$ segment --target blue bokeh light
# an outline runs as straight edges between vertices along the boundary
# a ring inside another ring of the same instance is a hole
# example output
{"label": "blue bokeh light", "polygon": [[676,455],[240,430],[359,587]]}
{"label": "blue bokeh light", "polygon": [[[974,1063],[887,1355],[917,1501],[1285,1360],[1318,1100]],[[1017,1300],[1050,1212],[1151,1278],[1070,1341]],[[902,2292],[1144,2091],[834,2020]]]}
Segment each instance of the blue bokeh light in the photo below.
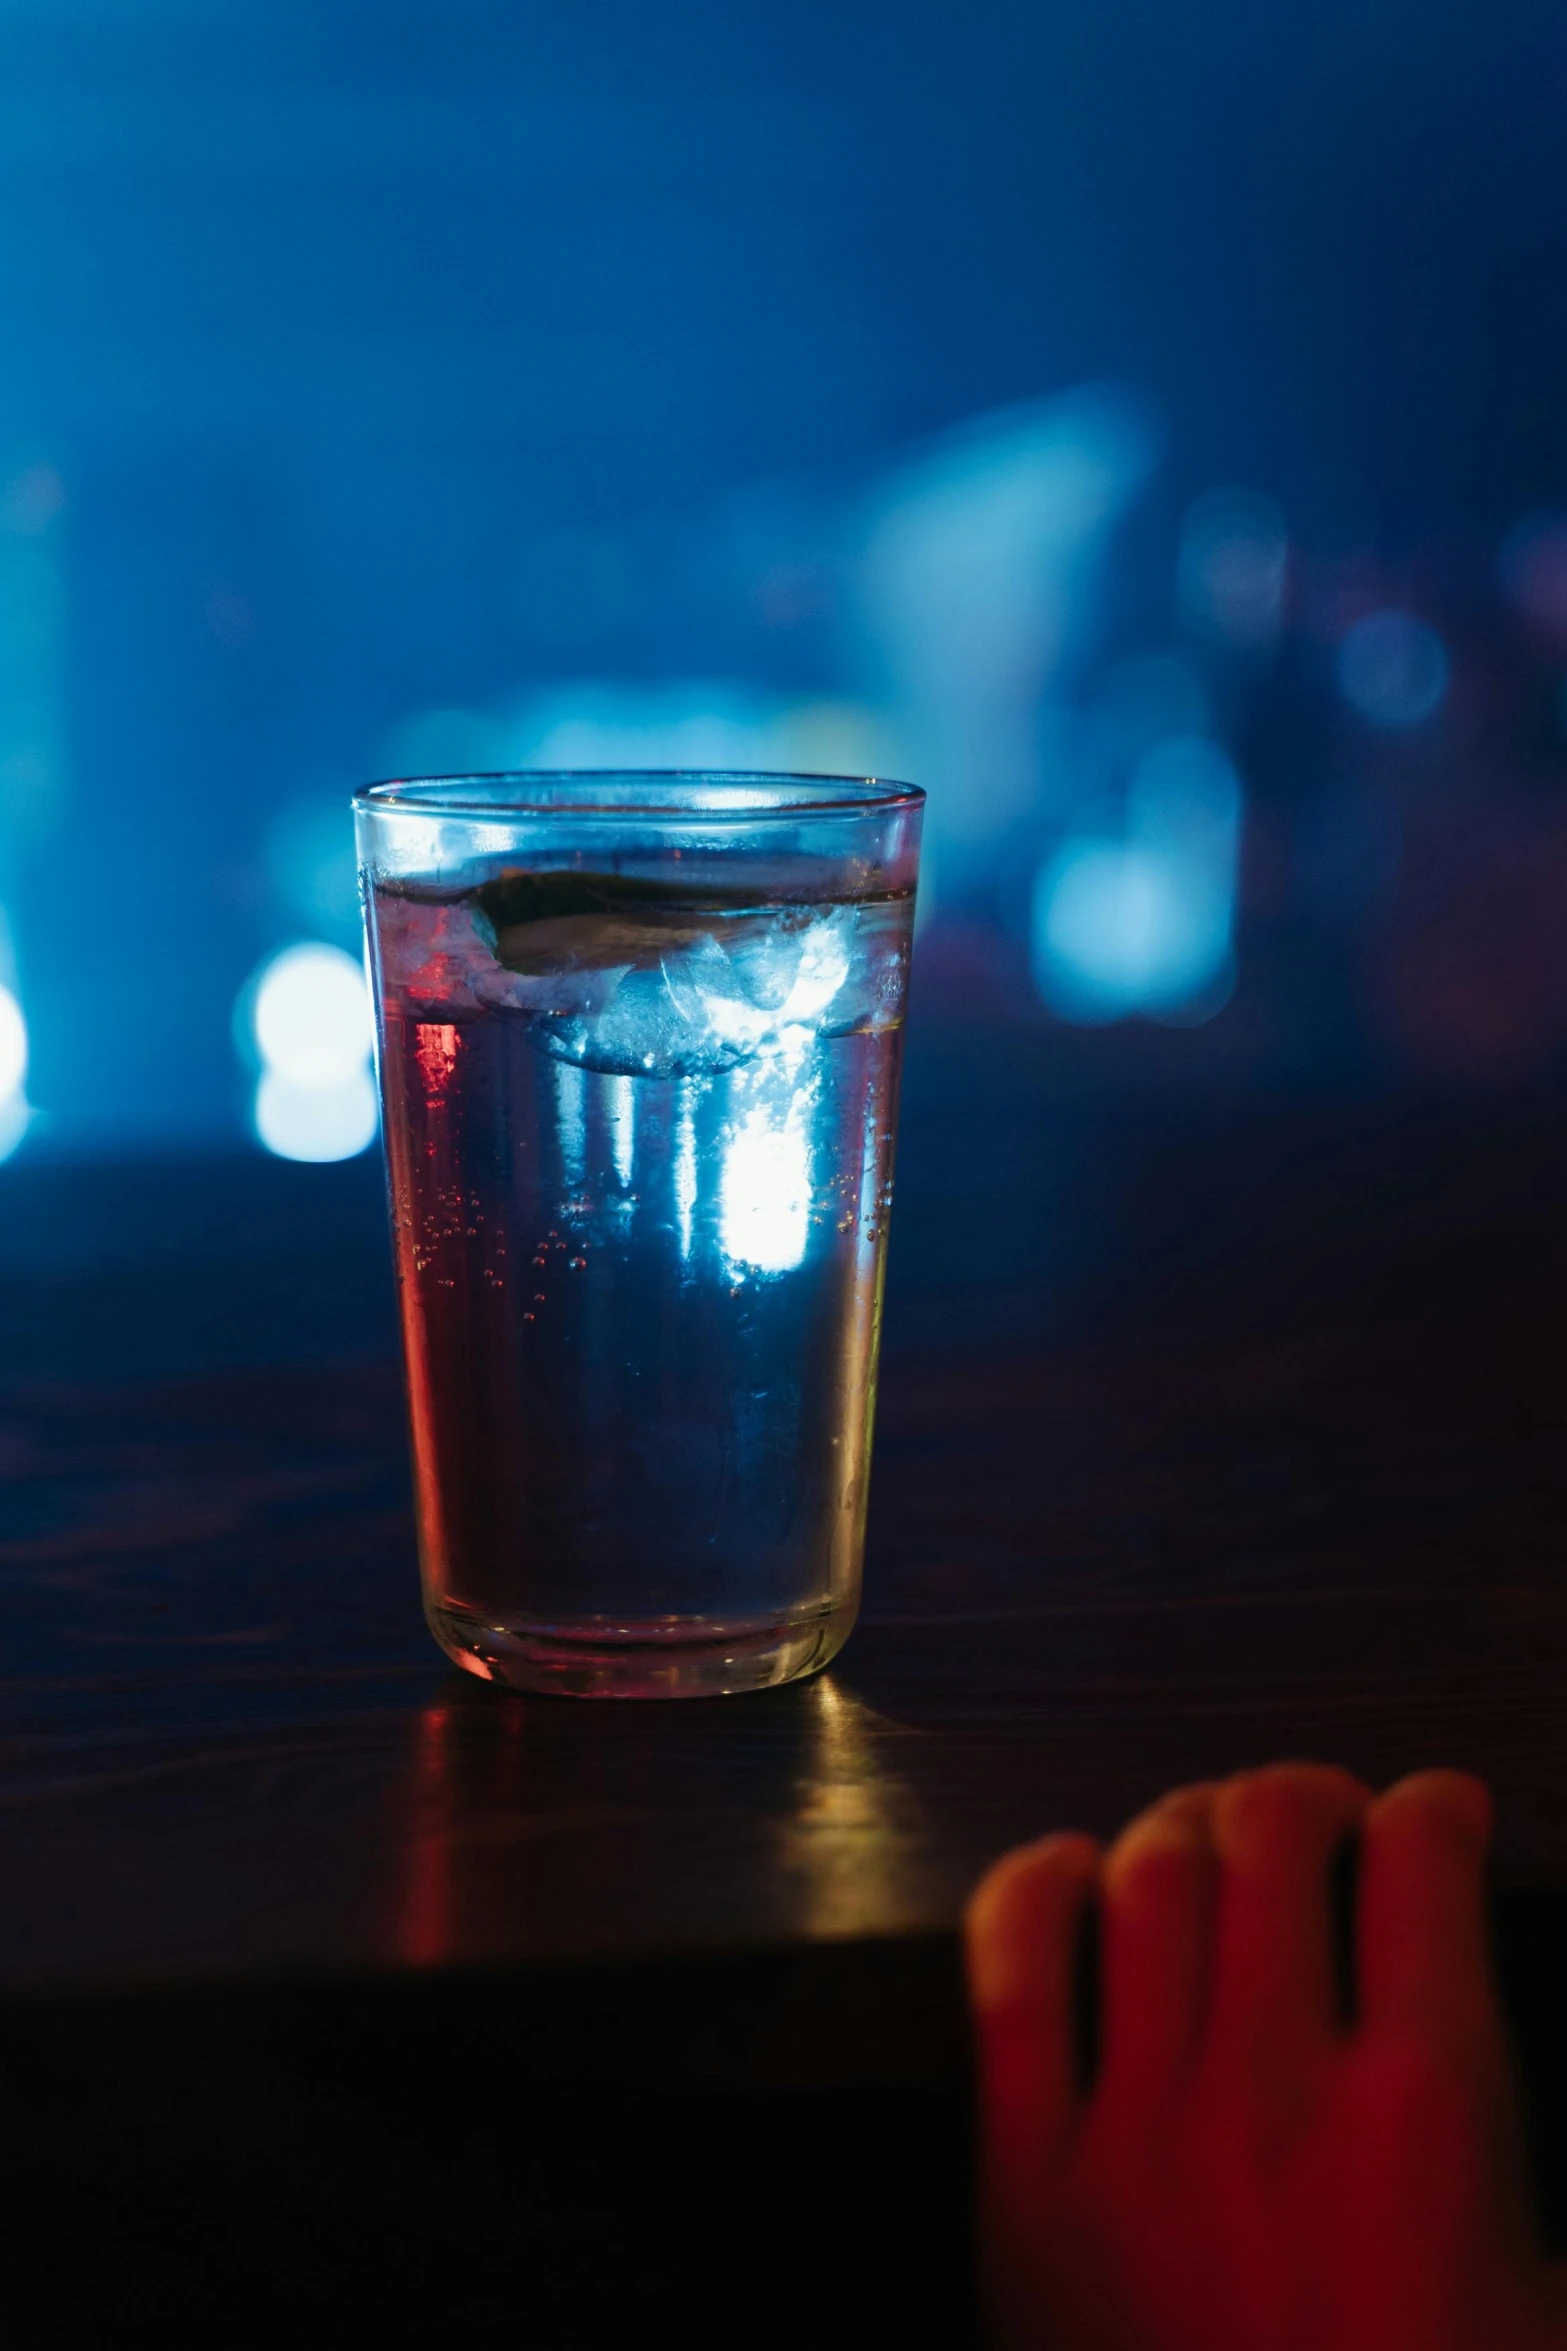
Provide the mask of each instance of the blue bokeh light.
{"label": "blue bokeh light", "polygon": [[1283,624],[1289,557],[1288,535],[1283,513],[1272,498],[1254,491],[1236,488],[1212,491],[1193,503],[1182,524],[1178,558],[1178,598],[1183,614],[1198,634],[1248,652],[1273,645]]}
{"label": "blue bokeh light", "polygon": [[[1567,360],[1567,314],[1542,297],[1561,210],[1559,96],[1527,10],[1502,8],[1478,43],[1464,11],[1378,0],[1345,73],[1343,10],[1263,13],[1197,0],[1174,41],[1154,0],[1107,11],[783,0],[595,0],[568,10],[155,0],[8,0],[0,24],[8,202],[0,224],[0,891],[16,944],[0,975],[26,1006],[37,1147],[59,1152],[211,1151],[248,1135],[228,1016],[248,971],[288,936],[355,947],[345,794],[369,775],[487,768],[530,757],[704,759],[906,773],[932,789],[921,922],[963,936],[972,985],[1032,1009],[1019,949],[1038,867],[1093,840],[1120,848],[1124,927],[1152,938],[1171,851],[1136,830],[1128,794],[1151,718],[1100,689],[1144,657],[1185,662],[1201,692],[1171,691],[1156,729],[1242,744],[1260,848],[1258,932],[1311,917],[1287,843],[1307,802],[1365,784],[1331,765],[1439,759],[1484,833],[1517,783],[1564,754],[1547,714],[1567,653],[1567,524],[1549,420]],[[1374,967],[1324,930],[1300,955],[1259,955],[1257,1033],[1298,1037],[1297,988],[1321,989],[1321,1031],[1375,1028]],[[969,1018],[957,977],[920,990],[918,1018]],[[1441,157],[1443,203],[1415,199],[1428,157]],[[1477,518],[1525,518],[1497,549]],[[1354,918],[1390,927],[1396,891]],[[1402,636],[1370,624],[1408,600]]]}
{"label": "blue bokeh light", "polygon": [[1031,937],[1035,985],[1057,1017],[1081,1024],[1107,1023],[1135,1014],[1180,1021],[1204,1020],[1222,1007],[1233,982],[1232,939],[1242,790],[1232,763],[1218,746],[1200,737],[1173,737],[1146,753],[1131,781],[1124,833],[1072,835],[1040,869],[1034,886]]}
{"label": "blue bokeh light", "polygon": [[1337,675],[1341,693],[1361,717],[1383,730],[1398,732],[1421,726],[1437,715],[1447,695],[1450,670],[1449,654],[1439,633],[1419,615],[1395,606],[1371,612],[1348,631],[1337,652]]}

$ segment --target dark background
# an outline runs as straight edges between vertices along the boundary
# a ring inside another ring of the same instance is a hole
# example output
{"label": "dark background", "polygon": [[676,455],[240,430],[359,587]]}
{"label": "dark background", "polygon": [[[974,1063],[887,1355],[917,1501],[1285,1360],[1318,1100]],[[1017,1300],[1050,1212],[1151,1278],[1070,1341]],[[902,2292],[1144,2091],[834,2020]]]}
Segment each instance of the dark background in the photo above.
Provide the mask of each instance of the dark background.
{"label": "dark background", "polygon": [[[1561,12],[1321,0],[1282,14],[1223,0],[1082,3],[499,0],[0,0],[0,890],[32,1067],[5,1134],[23,1158],[253,1148],[240,991],[267,954],[305,938],[356,949],[341,800],[366,775],[552,756],[903,765],[935,796],[921,1017],[966,1026],[1061,1025],[1030,969],[1027,872],[1121,822],[1131,754],[1102,749],[1144,687],[1161,708],[1132,725],[1217,739],[1245,795],[1233,948],[1153,1037],[1135,988],[1064,1045],[1057,1083],[1349,1087],[1551,1086],[1567,1024],[1563,928],[1567,539],[1507,536],[1567,498]],[[910,708],[910,658],[867,582],[876,534],[935,478],[981,500],[1008,431],[1066,442],[1065,489],[1007,571],[1005,520],[979,518],[966,569],[937,544],[925,568],[1009,676]],[[1273,608],[1237,643],[1190,592],[1193,502],[1227,487],[1287,538]],[[1376,722],[1345,697],[1341,644],[1357,619],[1391,607],[1436,631],[1448,669],[1437,707]],[[1108,434],[1119,485],[1093,521],[1061,517]],[[1066,616],[1048,645],[1029,580]]]}

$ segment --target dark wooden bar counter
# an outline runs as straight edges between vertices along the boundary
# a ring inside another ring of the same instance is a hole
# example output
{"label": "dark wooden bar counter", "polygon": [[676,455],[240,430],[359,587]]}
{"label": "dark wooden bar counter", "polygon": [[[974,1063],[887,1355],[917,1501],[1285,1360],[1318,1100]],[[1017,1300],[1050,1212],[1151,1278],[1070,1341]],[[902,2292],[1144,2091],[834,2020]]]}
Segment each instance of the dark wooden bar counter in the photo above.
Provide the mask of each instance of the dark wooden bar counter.
{"label": "dark wooden bar counter", "polygon": [[[1535,1952],[1561,1946],[1556,1890],[1567,1889],[1567,1112],[1557,1101],[1421,1104],[1055,1096],[933,1051],[915,1061],[906,1118],[863,1622],[829,1675],[759,1698],[664,1707],[516,1700],[464,1679],[431,1646],[417,1607],[401,1413],[374,1170],[230,1165],[1,1171],[0,1306],[10,1368],[3,1409],[0,1978],[11,2150],[46,2144],[35,2222],[85,2196],[140,2281],[112,2325],[84,2286],[54,2341],[134,2341],[212,2324],[205,2293],[258,2258],[217,2189],[238,2138],[252,2153],[240,2204],[281,2244],[256,2326],[364,2304],[369,2273],[409,2311],[426,2292],[482,2337],[505,2332],[520,2289],[441,2252],[490,2228],[533,2278],[534,2341],[567,2343],[677,2304],[688,2289],[645,2158],[670,2096],[720,2099],[724,2137],[783,2198],[801,2162],[830,2199],[851,2139],[877,2176],[882,2224],[925,2244],[910,2287],[962,2339],[962,2047],[952,1934],[967,1888],[1009,1841],[1068,1822],[1108,1833],[1161,1786],[1283,1754],[1326,1755],[1380,1780],[1436,1760],[1484,1771],[1499,1797],[1498,1879]],[[494,2217],[494,2163],[480,2192],[462,2086],[533,2108],[563,2167]],[[658,2258],[602,2220],[593,2096],[611,2097]],[[299,2175],[337,2143],[335,2252],[319,2252]],[[192,2196],[207,2214],[204,2259],[178,2261],[163,2240]],[[293,2204],[256,2176],[257,2148],[287,2149]],[[868,2321],[851,2288],[835,2304],[844,2337]]]}

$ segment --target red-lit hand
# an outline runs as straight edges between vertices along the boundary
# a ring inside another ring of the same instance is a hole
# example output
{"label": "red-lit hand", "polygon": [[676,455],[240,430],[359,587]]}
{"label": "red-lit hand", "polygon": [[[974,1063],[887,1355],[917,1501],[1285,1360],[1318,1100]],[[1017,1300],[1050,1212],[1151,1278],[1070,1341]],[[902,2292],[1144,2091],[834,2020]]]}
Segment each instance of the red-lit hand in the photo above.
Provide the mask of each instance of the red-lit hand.
{"label": "red-lit hand", "polygon": [[[1490,1983],[1481,1889],[1490,1804],[1481,1785],[1456,1773],[1421,1774],[1380,1796],[1326,1767],[1287,1765],[1169,1795],[1123,1833],[1105,1857],[1086,1836],[1058,1835],[1007,1856],[988,1874],[969,1907],[968,1950],[983,2102],[982,2221],[991,2312],[1004,2351],[1541,2351],[1567,2342],[1561,2282],[1533,2250],[1506,2050]],[[1084,1904],[1096,1894],[1101,1908],[1101,2047],[1096,2081],[1085,2095],[1074,2078],[1072,1966]],[[1356,2019],[1336,2015],[1328,1888],[1331,1859],[1355,1830],[1362,1840],[1355,1936]]]}

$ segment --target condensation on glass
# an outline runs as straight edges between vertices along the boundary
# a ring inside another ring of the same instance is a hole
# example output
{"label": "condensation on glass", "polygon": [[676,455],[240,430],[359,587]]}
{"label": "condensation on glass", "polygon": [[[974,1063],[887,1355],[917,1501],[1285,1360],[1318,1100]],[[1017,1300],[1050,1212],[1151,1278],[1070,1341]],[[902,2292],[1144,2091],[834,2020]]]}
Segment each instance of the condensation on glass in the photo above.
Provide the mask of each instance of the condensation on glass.
{"label": "condensation on glass", "polygon": [[588,1695],[679,1696],[767,1687],[821,1667],[848,1637],[858,1607],[897,1095],[923,795],[902,785],[838,778],[614,773],[450,778],[367,787],[356,809],[410,1405],[426,1610],[437,1641],[469,1672],[513,1686]]}

